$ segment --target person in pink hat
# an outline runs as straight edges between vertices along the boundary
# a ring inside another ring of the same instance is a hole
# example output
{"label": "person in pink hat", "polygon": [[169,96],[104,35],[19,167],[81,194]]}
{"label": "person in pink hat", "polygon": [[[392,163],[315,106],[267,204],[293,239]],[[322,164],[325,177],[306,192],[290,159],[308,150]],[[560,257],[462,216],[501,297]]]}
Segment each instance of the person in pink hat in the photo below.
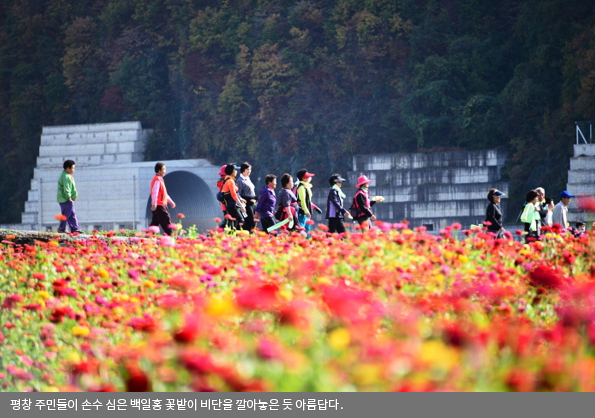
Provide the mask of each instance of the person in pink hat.
{"label": "person in pink hat", "polygon": [[364,175],[358,177],[356,186],[358,189],[353,198],[351,209],[353,210],[354,220],[359,223],[363,230],[369,229],[370,227],[369,219],[375,222],[376,217],[370,208],[377,202],[370,200],[368,186],[373,181],[369,179]]}
{"label": "person in pink hat", "polygon": [[[219,191],[221,191],[226,175],[225,170],[227,166],[228,165],[223,165],[220,170],[218,174],[220,178],[217,183],[217,187]],[[229,212],[227,212],[225,204],[221,203],[221,208],[223,212],[222,222],[220,223],[219,227],[224,228],[226,221],[225,216]]]}

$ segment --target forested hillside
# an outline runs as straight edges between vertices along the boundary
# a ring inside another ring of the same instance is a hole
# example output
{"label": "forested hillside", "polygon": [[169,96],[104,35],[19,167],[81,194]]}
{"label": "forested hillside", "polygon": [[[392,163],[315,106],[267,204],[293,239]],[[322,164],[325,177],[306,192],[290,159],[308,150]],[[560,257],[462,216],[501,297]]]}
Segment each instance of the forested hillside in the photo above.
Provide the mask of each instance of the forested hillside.
{"label": "forested hillside", "polygon": [[505,148],[511,157],[507,170],[516,202],[526,190],[542,184],[551,195],[564,188],[574,134],[574,120],[595,120],[595,2],[582,0],[337,0],[305,1],[283,0],[3,0],[0,5],[0,189],[5,209],[0,212],[0,222],[19,222],[32,176],[42,126],[136,120],[155,131],[147,151],[146,159],[208,158],[215,163],[251,161],[257,174],[293,172],[303,167],[320,174],[318,184],[333,172],[349,170],[352,154],[427,150],[445,148]]}

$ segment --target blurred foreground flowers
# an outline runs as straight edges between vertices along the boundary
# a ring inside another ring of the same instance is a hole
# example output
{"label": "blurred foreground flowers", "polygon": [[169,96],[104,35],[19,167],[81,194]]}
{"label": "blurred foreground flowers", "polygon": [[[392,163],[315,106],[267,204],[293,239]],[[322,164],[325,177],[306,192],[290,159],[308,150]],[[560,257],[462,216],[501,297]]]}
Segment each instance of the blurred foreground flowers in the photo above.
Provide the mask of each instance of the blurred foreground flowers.
{"label": "blurred foreground flowers", "polygon": [[405,224],[377,224],[372,232],[332,236],[318,229],[309,240],[298,234],[272,238],[264,234],[230,236],[220,232],[175,240],[149,235],[110,243],[94,238],[66,244],[55,241],[21,246],[5,240],[0,248],[0,377],[2,391],[48,390],[211,391],[590,391],[595,390],[595,297],[594,238],[589,235],[579,239],[550,235],[543,241],[526,245],[510,240],[496,240],[479,228],[464,232],[466,240],[452,238],[460,224],[444,229],[439,236],[428,235],[422,227],[412,232]]}

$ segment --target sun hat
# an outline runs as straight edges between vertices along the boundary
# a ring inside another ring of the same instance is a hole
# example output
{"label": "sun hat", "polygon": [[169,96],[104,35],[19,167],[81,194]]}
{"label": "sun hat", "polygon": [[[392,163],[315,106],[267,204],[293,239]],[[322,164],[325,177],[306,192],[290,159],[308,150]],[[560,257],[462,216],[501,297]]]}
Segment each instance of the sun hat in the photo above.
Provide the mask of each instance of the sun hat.
{"label": "sun hat", "polygon": [[309,178],[315,176],[315,174],[307,172],[301,177],[304,178]]}
{"label": "sun hat", "polygon": [[343,178],[339,176],[340,177],[335,178],[334,182],[337,183],[337,182],[341,182],[341,183],[346,181],[347,180]]}
{"label": "sun hat", "polygon": [[223,165],[220,170],[218,174],[220,176],[225,176],[225,169],[227,166],[228,165]]}
{"label": "sun hat", "polygon": [[496,190],[493,194],[494,197],[507,196],[504,193],[498,190]]}
{"label": "sun hat", "polygon": [[369,179],[364,175],[358,177],[356,187],[358,188],[365,184],[372,182],[373,181]]}

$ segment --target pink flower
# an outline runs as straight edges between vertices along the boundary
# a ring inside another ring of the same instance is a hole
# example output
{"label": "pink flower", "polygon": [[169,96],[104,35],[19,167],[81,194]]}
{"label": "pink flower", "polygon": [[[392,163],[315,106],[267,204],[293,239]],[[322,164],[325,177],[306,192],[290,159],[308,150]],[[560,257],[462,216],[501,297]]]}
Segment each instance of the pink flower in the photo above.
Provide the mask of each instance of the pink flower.
{"label": "pink flower", "polygon": [[161,231],[159,231],[159,227],[157,226],[151,226],[148,228],[149,232],[150,232],[154,234],[157,234]]}
{"label": "pink flower", "polygon": [[128,271],[128,276],[130,279],[137,280],[139,279],[140,274],[138,271],[138,270],[131,269],[129,270]]}
{"label": "pink flower", "polygon": [[178,213],[177,216],[178,219],[182,219],[186,217],[185,216],[183,213]]}

